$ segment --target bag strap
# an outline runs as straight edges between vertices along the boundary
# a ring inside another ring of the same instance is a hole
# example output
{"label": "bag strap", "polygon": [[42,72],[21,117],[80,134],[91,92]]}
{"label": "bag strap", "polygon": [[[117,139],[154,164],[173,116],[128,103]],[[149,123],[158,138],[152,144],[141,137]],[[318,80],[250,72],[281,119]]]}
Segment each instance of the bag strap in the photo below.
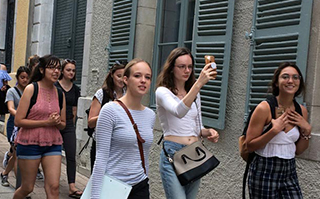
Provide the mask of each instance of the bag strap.
{"label": "bag strap", "polygon": [[59,105],[60,111],[63,107],[63,92],[61,88],[56,87],[58,94]]}
{"label": "bag strap", "polygon": [[121,101],[120,100],[116,100],[119,104],[120,105],[121,105],[127,114],[132,124],[136,134],[139,148],[140,156],[142,161],[142,165],[145,173],[146,173],[145,163],[143,151],[143,147],[142,143],[146,142],[145,141],[141,136],[139,132],[138,128],[135,122],[134,121],[132,116],[125,104]]}
{"label": "bag strap", "polygon": [[[34,91],[32,97],[31,97],[29,106],[26,116],[27,117],[30,111],[30,110],[36,102],[37,100],[38,93],[39,89],[39,86],[37,82],[32,82],[32,84],[34,87]],[[58,94],[59,105],[60,111],[63,107],[63,90],[62,92],[61,88],[56,87]]]}
{"label": "bag strap", "polygon": [[92,137],[89,137],[88,139],[80,151],[78,155],[82,155],[80,154],[82,153],[84,149],[86,149],[88,145],[90,140]]}
{"label": "bag strap", "polygon": [[105,104],[110,100],[108,93],[103,89],[102,88],[103,95],[102,104],[101,102],[101,107]]}
{"label": "bag strap", "polygon": [[15,86],[14,88],[21,99],[21,94],[18,88]]}
{"label": "bag strap", "polygon": [[32,82],[33,88],[34,86],[34,91],[30,101],[29,107],[27,112],[26,117],[27,117],[30,111],[30,110],[36,102],[38,93],[38,88],[39,90],[38,85],[38,83],[36,82]]}
{"label": "bag strap", "polygon": [[[243,177],[242,196],[243,199],[245,199],[245,194],[246,184],[248,173],[249,167],[251,163],[255,156],[255,153],[253,152],[251,153],[249,153],[249,155],[245,170]],[[275,109],[278,105],[277,100],[275,96],[271,96],[266,99],[266,100],[269,105],[271,113],[273,119],[275,119],[276,115],[275,113]],[[272,128],[272,124],[270,123],[268,127],[263,131],[261,135],[265,134],[267,132]],[[254,107],[249,114],[247,122],[249,123],[252,115],[256,107]],[[243,131],[243,135],[246,135],[247,129],[249,125],[250,124],[247,124]]]}
{"label": "bag strap", "polygon": [[301,107],[299,103],[294,99],[294,101],[295,111],[301,115],[302,116],[303,116]]}

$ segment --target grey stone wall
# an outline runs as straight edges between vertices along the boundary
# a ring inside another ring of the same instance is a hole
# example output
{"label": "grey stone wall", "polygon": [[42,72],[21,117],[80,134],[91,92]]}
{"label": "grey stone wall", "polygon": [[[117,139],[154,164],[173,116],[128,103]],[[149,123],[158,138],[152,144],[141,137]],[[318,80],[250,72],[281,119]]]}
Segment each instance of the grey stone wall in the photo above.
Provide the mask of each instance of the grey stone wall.
{"label": "grey stone wall", "polygon": [[36,54],[40,56],[43,56],[51,53],[52,31],[53,15],[54,5],[54,1],[48,0],[32,0],[34,1],[30,1],[35,4],[33,4],[31,10],[30,8],[31,16],[30,14],[31,30],[28,31],[31,33],[30,40],[28,47],[27,56],[30,56]]}
{"label": "grey stone wall", "polygon": [[[244,36],[246,31],[250,32],[251,28],[253,9],[253,1],[249,0],[235,1],[231,58],[228,88],[225,130],[219,131],[220,139],[218,143],[214,144],[206,142],[206,144],[222,163],[215,170],[203,178],[198,198],[205,199],[216,198],[220,199],[231,198],[241,198],[242,184],[242,177],[245,167],[245,162],[240,158],[238,150],[238,139],[242,131],[245,105],[250,43]],[[108,52],[104,49],[109,43],[112,1],[97,0],[92,2],[88,1],[83,75],[81,87],[83,97],[79,101],[78,114],[79,118],[77,126],[78,150],[82,147],[87,138],[86,133],[82,130],[86,125],[86,116],[83,111],[90,105],[92,95],[101,85],[107,71]],[[307,91],[305,99],[310,116],[310,120],[313,127],[313,137],[310,142],[310,149],[297,160],[297,170],[304,198],[320,198],[320,183],[319,179],[320,163],[309,159],[320,160],[317,148],[319,144],[320,125],[317,117],[320,113],[320,98],[318,90],[320,82],[320,67],[316,64],[320,62],[319,49],[320,33],[319,35],[320,24],[318,11],[320,7],[320,1],[314,1],[313,15],[307,75]],[[153,45],[156,8],[156,0],[140,0],[138,6],[138,11],[136,31],[135,44],[134,57],[140,57],[151,62]],[[162,134],[158,120],[155,125],[154,138],[150,156],[150,190],[152,199],[165,199],[159,172],[159,155],[162,148],[156,144]],[[79,170],[89,174],[89,148],[78,158]],[[143,103],[147,105],[149,100],[147,96]]]}
{"label": "grey stone wall", "polygon": [[[92,97],[97,90],[101,87],[107,73],[108,53],[106,49],[109,43],[111,30],[112,12],[112,0],[97,0],[93,1],[87,1],[86,27],[85,32],[83,63],[81,90],[81,97],[78,102],[78,117],[76,133],[77,135],[77,149],[79,151],[88,139],[87,133],[83,129],[87,127],[87,117],[85,111],[91,104]],[[91,142],[87,149],[78,158],[78,168],[85,174],[89,174],[90,166],[90,154]]]}
{"label": "grey stone wall", "polygon": [[1,12],[0,19],[0,50],[4,50],[5,48],[5,40],[6,30],[7,14],[7,7],[8,2],[6,1],[1,1],[0,4],[0,14]]}
{"label": "grey stone wall", "polygon": [[[246,95],[246,90],[250,47],[250,43],[244,36],[246,31],[250,32],[252,23],[253,3],[251,0],[244,0],[240,1],[235,1],[235,7],[233,27],[233,32],[232,47],[229,78],[227,99],[226,122],[225,130],[219,131],[220,135],[220,139],[218,143],[214,144],[207,142],[207,145],[221,162],[219,166],[212,172],[203,178],[197,198],[206,199],[210,199],[215,198],[220,199],[235,198],[241,198],[242,188],[242,178],[245,167],[245,163],[239,155],[238,148],[238,139],[242,132]],[[319,102],[320,98],[319,93],[315,90],[319,89],[320,82],[319,78],[320,72],[320,67],[315,63],[319,63],[319,46],[320,36],[319,32],[320,28],[319,15],[317,11],[320,7],[320,2],[315,1],[314,7],[310,45],[307,87],[306,101],[310,115],[310,120],[313,126],[313,137],[310,143],[310,149],[304,153],[308,153],[307,158],[319,158],[319,152],[318,147],[319,145],[318,136],[320,128],[319,119],[315,115],[319,116]],[[320,163],[315,161],[308,160],[301,158],[297,158],[297,170],[301,187],[305,198],[320,198],[320,184],[319,180],[320,174]],[[151,198],[156,199],[163,199],[165,198],[159,173],[159,155],[161,147],[156,144],[161,134],[159,123],[156,126],[154,144],[150,156],[150,170]]]}

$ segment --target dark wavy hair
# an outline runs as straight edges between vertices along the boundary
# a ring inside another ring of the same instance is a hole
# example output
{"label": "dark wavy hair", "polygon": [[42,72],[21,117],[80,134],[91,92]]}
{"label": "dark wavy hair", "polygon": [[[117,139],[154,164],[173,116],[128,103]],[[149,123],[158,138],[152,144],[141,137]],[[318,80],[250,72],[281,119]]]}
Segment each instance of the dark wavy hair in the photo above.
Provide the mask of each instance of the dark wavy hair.
{"label": "dark wavy hair", "polygon": [[[50,65],[59,66],[61,65],[60,60],[59,58],[54,55],[50,54],[44,56],[39,58],[39,63],[34,70],[34,71],[29,81],[29,83],[36,82],[42,80],[45,75],[46,67]],[[43,69],[43,73],[41,73],[40,69],[42,68]]]}
{"label": "dark wavy hair", "polygon": [[104,92],[108,94],[109,99],[114,100],[114,95],[113,95],[115,88],[114,84],[113,77],[112,77],[115,72],[120,69],[124,69],[126,65],[126,62],[117,62],[111,67],[103,83],[102,88],[104,91]]}
{"label": "dark wavy hair", "polygon": [[17,71],[15,76],[18,82],[18,79],[21,73],[25,72],[29,75],[27,76],[30,76],[31,71],[28,67],[22,66],[20,66]]}
{"label": "dark wavy hair", "polygon": [[[76,68],[76,61],[74,60],[68,59],[66,59],[62,61],[62,65],[60,66],[62,66],[61,70],[61,74],[60,74],[59,79],[60,81],[63,77],[63,72],[66,65],[70,63],[71,64],[73,64]],[[76,79],[76,70],[74,76],[71,80],[71,82],[75,81]]]}
{"label": "dark wavy hair", "polygon": [[304,92],[305,86],[303,77],[301,72],[299,68],[295,63],[285,62],[283,63],[281,63],[279,67],[275,70],[272,80],[271,85],[271,89],[269,89],[269,93],[270,91],[274,96],[278,96],[279,94],[279,90],[278,83],[279,77],[281,72],[284,68],[291,67],[295,68],[298,73],[300,76],[300,83],[298,91],[296,92],[294,96],[298,96]]}
{"label": "dark wavy hair", "polygon": [[188,55],[190,56],[192,60],[192,64],[193,68],[190,76],[188,80],[186,81],[185,85],[185,89],[188,93],[195,81],[194,66],[194,58],[189,49],[184,47],[180,47],[173,50],[172,50],[167,59],[164,65],[162,70],[158,76],[157,81],[156,88],[162,86],[166,87],[167,88],[176,95],[177,95],[177,91],[176,86],[174,82],[174,78],[173,69],[175,65],[175,62],[177,58],[184,55]]}

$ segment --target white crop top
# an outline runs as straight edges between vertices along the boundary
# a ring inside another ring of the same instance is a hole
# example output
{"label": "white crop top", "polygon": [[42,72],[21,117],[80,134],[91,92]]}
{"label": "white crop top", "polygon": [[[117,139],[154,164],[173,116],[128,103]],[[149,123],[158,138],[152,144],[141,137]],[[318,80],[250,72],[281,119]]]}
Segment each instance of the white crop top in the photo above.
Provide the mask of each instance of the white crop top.
{"label": "white crop top", "polygon": [[296,147],[295,142],[299,139],[300,133],[297,125],[290,130],[286,133],[282,131],[272,138],[269,142],[264,148],[256,150],[255,152],[259,155],[265,157],[277,157],[285,159],[291,159],[295,157]]}
{"label": "white crop top", "polygon": [[[156,103],[157,111],[163,132],[165,136],[171,135],[176,136],[199,136],[200,130],[200,126],[201,124],[201,129],[205,127],[202,126],[200,96],[199,92],[194,104],[193,102],[190,108],[185,105],[182,100],[181,100],[175,95],[166,87],[158,87],[156,90]],[[200,120],[200,125],[198,124]]]}

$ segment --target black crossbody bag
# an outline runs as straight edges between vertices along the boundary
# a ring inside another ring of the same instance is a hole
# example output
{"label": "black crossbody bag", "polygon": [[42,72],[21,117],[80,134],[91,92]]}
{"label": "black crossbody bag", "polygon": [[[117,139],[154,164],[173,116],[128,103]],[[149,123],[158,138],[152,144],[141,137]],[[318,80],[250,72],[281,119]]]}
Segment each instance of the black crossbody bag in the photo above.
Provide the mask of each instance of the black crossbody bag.
{"label": "black crossbody bag", "polygon": [[165,148],[163,142],[163,149],[164,153],[168,160],[172,165],[178,178],[178,179],[182,186],[184,186],[197,180],[201,178],[207,174],[219,165],[220,161],[205,147],[204,142],[202,136],[202,132],[200,123],[199,112],[197,104],[195,103],[197,107],[198,115],[197,115],[199,123],[200,129],[200,140],[182,148],[182,149],[178,151],[171,157],[168,154]]}

